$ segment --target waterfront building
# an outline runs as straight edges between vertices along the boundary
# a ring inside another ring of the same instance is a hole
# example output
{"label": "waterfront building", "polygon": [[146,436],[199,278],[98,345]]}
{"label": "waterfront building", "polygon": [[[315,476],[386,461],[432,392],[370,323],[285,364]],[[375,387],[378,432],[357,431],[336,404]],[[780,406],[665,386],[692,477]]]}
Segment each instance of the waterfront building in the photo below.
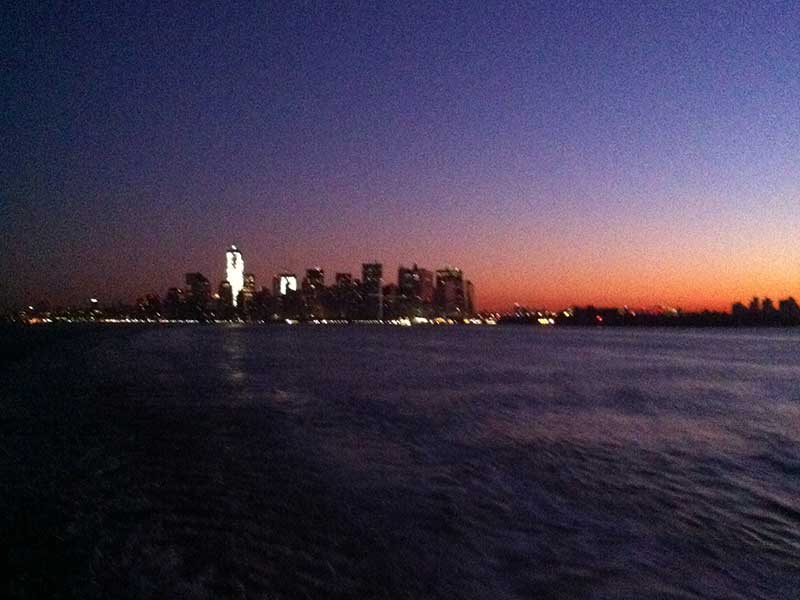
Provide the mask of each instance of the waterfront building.
{"label": "waterfront building", "polygon": [[304,306],[304,312],[307,317],[313,319],[325,318],[325,311],[323,305],[323,301],[326,296],[326,290],[324,284],[324,270],[319,267],[315,267],[307,269],[301,286]]}
{"label": "waterfront building", "polygon": [[351,273],[335,273],[335,287],[350,287],[353,283],[353,279]]}
{"label": "waterfront building", "polygon": [[350,320],[359,318],[361,315],[361,304],[362,298],[359,290],[360,284],[359,280],[354,280],[351,273],[336,273],[335,278],[335,284],[332,289],[331,308],[331,315],[333,318]]}
{"label": "waterfront building", "polygon": [[800,319],[800,307],[793,297],[789,297],[788,299],[781,300],[779,303],[779,310],[783,321],[787,323],[797,323]]}
{"label": "waterfront building", "polygon": [[462,317],[468,314],[466,293],[463,272],[458,268],[446,266],[436,272],[436,300],[437,310],[445,316],[452,317]]}
{"label": "waterfront building", "polygon": [[320,267],[316,267],[312,268],[308,268],[306,271],[305,281],[312,289],[321,290],[325,285],[325,277],[324,270]]}
{"label": "waterfront building", "polygon": [[188,291],[189,301],[196,306],[205,307],[210,303],[212,296],[211,285],[210,281],[199,272],[185,273],[185,283]]}
{"label": "waterfront building", "polygon": [[465,300],[466,306],[466,310],[469,315],[473,315],[477,314],[477,310],[475,294],[475,289],[473,283],[468,279],[465,284],[466,296]]}
{"label": "waterfront building", "polygon": [[234,300],[232,292],[232,287],[227,280],[223,280],[220,284],[218,290],[219,302],[222,307],[228,308],[234,306]]}
{"label": "waterfront building", "polygon": [[233,305],[236,306],[239,294],[244,286],[244,261],[241,253],[235,245],[232,245],[226,253],[226,281],[230,284],[233,301]]}
{"label": "waterfront building", "polygon": [[431,271],[419,268],[415,263],[412,268],[398,267],[398,290],[397,311],[403,316],[430,316],[431,308],[434,301],[434,275]]}
{"label": "waterfront building", "polygon": [[383,318],[382,277],[382,264],[377,262],[362,264],[362,282],[361,284],[364,310],[362,318],[373,320],[380,320]]}
{"label": "waterfront building", "polygon": [[250,273],[245,273],[243,287],[238,296],[237,307],[247,312],[252,305],[256,294],[256,279],[254,274]]}

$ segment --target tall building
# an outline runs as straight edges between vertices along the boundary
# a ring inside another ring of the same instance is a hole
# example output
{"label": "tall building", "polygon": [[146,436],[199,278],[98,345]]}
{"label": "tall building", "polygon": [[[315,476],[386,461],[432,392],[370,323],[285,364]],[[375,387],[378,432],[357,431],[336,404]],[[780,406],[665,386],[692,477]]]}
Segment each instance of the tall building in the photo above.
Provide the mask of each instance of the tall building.
{"label": "tall building", "polygon": [[190,301],[195,305],[205,307],[210,303],[212,296],[210,281],[198,272],[185,274],[185,281],[189,294]]}
{"label": "tall building", "polygon": [[335,283],[336,287],[348,287],[353,284],[352,273],[336,273],[335,278]]}
{"label": "tall building", "polygon": [[332,290],[333,294],[333,299],[332,316],[339,319],[345,319],[352,320],[360,317],[361,301],[361,296],[359,292],[359,281],[354,281],[351,273],[336,273],[335,278],[335,285]]}
{"label": "tall building", "polygon": [[239,293],[244,288],[244,264],[242,255],[235,245],[232,245],[226,253],[226,279],[230,285],[233,302],[236,307]]}
{"label": "tall building", "polygon": [[302,292],[305,316],[309,318],[323,318],[327,315],[323,305],[323,299],[325,295],[324,274],[324,270],[319,267],[307,269],[302,284]]}
{"label": "tall building", "polygon": [[245,273],[244,276],[243,287],[238,298],[241,298],[242,304],[245,306],[251,305],[256,293],[256,279],[254,274],[250,273]]}
{"label": "tall building", "polygon": [[306,270],[306,280],[307,284],[319,290],[323,289],[325,284],[325,279],[324,270],[319,267],[314,267]]}
{"label": "tall building", "polygon": [[797,323],[800,319],[800,306],[792,296],[787,299],[779,301],[779,309],[781,316],[785,323]]}
{"label": "tall building", "polygon": [[436,271],[436,302],[438,310],[444,315],[450,317],[459,317],[464,316],[468,313],[467,298],[463,273],[460,269],[452,267],[446,267]]}
{"label": "tall building", "polygon": [[232,287],[228,281],[222,281],[219,286],[218,292],[220,307],[232,307],[234,304],[234,298],[232,294]]}
{"label": "tall building", "polygon": [[164,306],[164,311],[169,318],[177,318],[182,315],[182,310],[185,299],[183,291],[182,289],[173,287],[168,289],[165,299]]}
{"label": "tall building", "polygon": [[466,280],[466,310],[468,314],[474,315],[478,312],[477,310],[475,294],[475,289],[473,284],[470,280]]}
{"label": "tall building", "polygon": [[420,268],[415,263],[412,268],[402,267],[398,268],[398,310],[405,316],[427,316],[434,300],[434,277],[433,272]]}
{"label": "tall building", "polygon": [[363,318],[381,320],[383,316],[382,277],[382,263],[364,263],[362,266],[362,288],[364,307],[364,311]]}

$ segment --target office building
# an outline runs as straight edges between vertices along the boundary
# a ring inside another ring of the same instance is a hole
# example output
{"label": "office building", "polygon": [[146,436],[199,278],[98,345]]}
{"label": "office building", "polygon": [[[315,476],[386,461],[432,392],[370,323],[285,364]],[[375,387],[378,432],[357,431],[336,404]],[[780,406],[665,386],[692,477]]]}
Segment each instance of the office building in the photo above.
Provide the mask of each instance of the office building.
{"label": "office building", "polygon": [[220,283],[218,291],[219,301],[221,307],[230,307],[234,306],[234,300],[232,292],[232,287],[229,282],[225,280]]}
{"label": "office building", "polygon": [[185,279],[186,287],[188,291],[189,301],[196,306],[205,307],[209,304],[212,298],[211,282],[199,272],[185,273]]}
{"label": "office building", "polygon": [[471,281],[467,280],[465,284],[466,294],[465,302],[466,306],[466,311],[469,315],[473,315],[477,314],[478,310],[476,304],[475,291],[473,283]]}
{"label": "office building", "polygon": [[462,270],[452,267],[446,267],[436,271],[436,302],[438,311],[445,316],[457,318],[468,315],[466,292]]}
{"label": "office building", "polygon": [[404,316],[429,316],[434,300],[434,274],[430,271],[420,268],[415,263],[412,268],[402,267],[398,268],[398,294],[396,307],[398,314]]}
{"label": "office building", "polygon": [[324,283],[324,270],[319,267],[307,269],[302,284],[302,292],[305,316],[309,318],[324,318],[327,314],[322,303],[326,296],[326,291]]}
{"label": "office building", "polygon": [[232,245],[226,253],[226,280],[230,285],[233,301],[233,305],[236,306],[239,294],[244,286],[244,263],[242,255],[235,245]]}
{"label": "office building", "polygon": [[244,282],[243,287],[239,295],[240,302],[238,304],[242,307],[249,307],[253,302],[256,292],[256,279],[254,274],[250,273],[244,273]]}
{"label": "office building", "polygon": [[364,312],[362,318],[373,320],[375,319],[380,320],[383,318],[382,277],[382,263],[364,263],[362,266],[362,280],[361,287],[362,291]]}

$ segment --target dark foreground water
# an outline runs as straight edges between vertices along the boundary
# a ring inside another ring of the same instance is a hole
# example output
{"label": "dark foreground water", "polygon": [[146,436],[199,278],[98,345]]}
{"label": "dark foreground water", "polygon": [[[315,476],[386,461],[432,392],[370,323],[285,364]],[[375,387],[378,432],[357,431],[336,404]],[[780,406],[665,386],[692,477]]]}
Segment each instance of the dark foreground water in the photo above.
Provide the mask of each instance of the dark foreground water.
{"label": "dark foreground water", "polygon": [[154,328],[115,327],[11,332],[1,341],[19,346],[0,367],[0,597],[470,598],[798,598],[800,584],[800,331],[539,330],[524,328],[237,327],[189,326]]}

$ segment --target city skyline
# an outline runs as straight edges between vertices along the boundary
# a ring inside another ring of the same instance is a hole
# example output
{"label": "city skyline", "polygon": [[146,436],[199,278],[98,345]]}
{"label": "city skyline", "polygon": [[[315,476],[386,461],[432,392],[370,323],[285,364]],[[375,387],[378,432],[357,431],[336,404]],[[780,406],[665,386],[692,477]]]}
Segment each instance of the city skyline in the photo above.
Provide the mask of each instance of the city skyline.
{"label": "city skyline", "polygon": [[[296,269],[283,268],[262,274],[253,272],[253,268],[244,266],[243,254],[240,246],[234,243],[226,247],[224,260],[217,269],[221,274],[215,277],[213,268],[208,270],[183,270],[181,276],[158,285],[142,286],[128,294],[112,291],[107,294],[99,294],[97,289],[80,290],[70,300],[60,301],[57,296],[43,294],[36,297],[30,294],[15,303],[0,305],[1,310],[15,310],[44,302],[48,305],[63,307],[84,305],[90,299],[102,298],[105,305],[131,303],[148,295],[162,296],[171,289],[193,290],[197,284],[190,280],[195,277],[200,277],[216,299],[222,290],[216,287],[215,282],[222,286],[228,283],[232,303],[235,308],[240,292],[248,288],[247,277],[251,278],[249,293],[253,294],[258,288],[268,290],[274,295],[284,295],[287,290],[300,292],[304,275],[313,271],[328,275],[327,285],[335,285],[334,280],[342,275],[350,276],[353,281],[360,282],[357,269],[346,267],[336,270],[323,267],[318,264],[312,267],[306,266]],[[482,304],[478,310],[488,313],[509,313],[520,307],[558,311],[566,308],[585,306],[632,308],[651,311],[664,309],[668,310],[677,309],[690,312],[709,311],[731,313],[731,306],[763,300],[775,302],[786,299],[792,299],[798,293],[787,287],[787,291],[772,295],[750,291],[731,298],[716,305],[697,305],[662,302],[635,302],[569,301],[559,304],[514,300],[504,305]],[[409,270],[411,264],[415,270],[421,261],[412,260],[396,263],[396,277],[381,277],[381,285],[401,285],[403,270]],[[465,271],[449,263],[442,263],[441,269],[435,269],[436,274],[452,268],[463,273]],[[365,267],[373,263],[380,267],[389,263],[372,259],[372,263],[362,261],[358,266]],[[248,259],[248,264],[264,262]],[[185,285],[173,285],[180,280],[185,281]],[[470,286],[474,286],[472,279],[465,280]],[[205,273],[209,273],[210,279],[206,278]],[[234,285],[229,284],[234,278]],[[384,273],[395,273],[391,270]]]}
{"label": "city skyline", "polygon": [[446,266],[433,271],[417,266],[398,266],[396,283],[390,276],[384,277],[384,265],[379,262],[362,263],[360,278],[349,272],[336,272],[331,279],[326,280],[325,270],[319,266],[306,268],[302,278],[295,273],[283,272],[273,275],[270,287],[268,275],[258,286],[258,276],[247,270],[243,252],[233,243],[225,250],[225,275],[214,292],[213,282],[198,270],[185,273],[183,286],[170,286],[165,293],[154,292],[140,294],[135,301],[104,301],[96,297],[87,297],[72,306],[55,305],[47,299],[0,314],[0,318],[32,324],[57,321],[196,322],[202,323],[240,321],[281,323],[312,322],[316,323],[371,322],[408,325],[435,322],[448,323],[462,322],[473,324],[486,322],[478,317],[474,285],[458,267]]}
{"label": "city skyline", "polygon": [[[800,309],[793,295],[778,297],[753,295],[744,303],[742,298],[735,299],[723,308],[704,307],[691,309],[663,304],[639,305],[608,305],[574,302],[554,307],[516,302],[503,308],[480,308],[476,300],[475,285],[460,268],[448,264],[433,271],[418,266],[417,262],[397,264],[396,281],[384,276],[384,263],[375,261],[361,263],[361,278],[354,277],[352,270],[328,272],[331,279],[326,279],[326,270],[319,265],[295,271],[283,270],[272,275],[259,280],[255,274],[246,270],[242,251],[235,243],[225,249],[224,271],[215,294],[212,281],[199,271],[184,272],[184,287],[172,286],[161,288],[166,291],[137,292],[136,300],[117,297],[99,300],[96,294],[86,294],[76,302],[64,304],[55,303],[45,297],[6,308],[8,313],[44,306],[45,313],[52,308],[87,307],[92,308],[138,305],[144,311],[153,310],[160,317],[161,300],[175,308],[179,304],[196,304],[212,311],[205,316],[212,319],[246,315],[249,307],[268,298],[275,299],[295,295],[304,302],[305,318],[315,318],[314,309],[321,313],[331,310],[331,305],[323,308],[322,295],[332,290],[348,288],[358,292],[360,305],[367,308],[368,318],[362,312],[338,317],[349,319],[373,318],[382,320],[384,310],[395,311],[393,317],[414,315],[413,306],[407,304],[409,298],[416,297],[418,316],[422,316],[421,305],[429,306],[431,315],[437,309],[444,315],[504,314],[514,317],[543,317],[542,309],[556,315],[565,309],[635,317],[637,312],[647,315],[693,314],[708,313],[729,314],[738,323],[774,322],[781,316],[788,322],[795,323],[800,319]],[[214,310],[227,305],[233,312],[228,315],[214,315]],[[387,292],[393,296],[385,302],[384,296]],[[451,289],[450,280],[456,285]]]}
{"label": "city skyline", "polygon": [[800,171],[800,114],[796,27],[800,13],[797,3],[745,4],[729,3],[495,7],[471,2],[430,6],[329,6],[325,4],[203,7],[126,7],[34,5],[12,7],[1,27],[8,106],[0,123],[4,139],[0,180],[0,307],[51,297],[62,304],[79,300],[87,289],[100,296],[128,297],[163,285],[194,269],[217,276],[217,241],[234,239],[251,253],[254,273],[273,273],[325,262],[330,272],[350,270],[377,252],[385,264],[460,264],[480,285],[483,306],[594,304],[726,309],[734,298],[795,295],[800,277]]}

